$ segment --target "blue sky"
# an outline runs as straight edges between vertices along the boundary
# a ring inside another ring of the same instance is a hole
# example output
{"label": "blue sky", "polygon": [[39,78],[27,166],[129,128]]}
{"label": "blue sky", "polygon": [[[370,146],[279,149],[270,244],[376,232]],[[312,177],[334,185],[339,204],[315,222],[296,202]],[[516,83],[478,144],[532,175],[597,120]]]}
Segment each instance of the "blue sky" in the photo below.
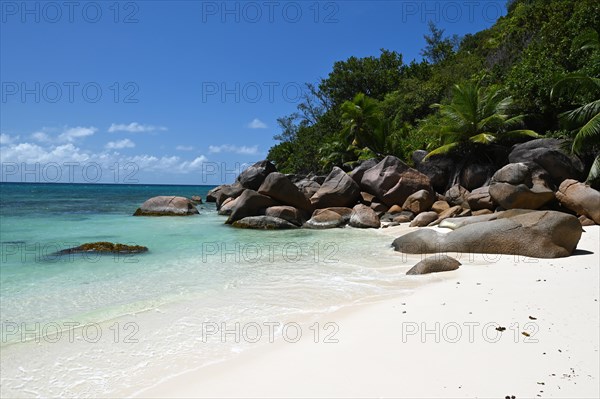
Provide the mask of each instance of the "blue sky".
{"label": "blue sky", "polygon": [[0,46],[1,100],[0,118],[2,181],[61,181],[127,183],[217,184],[233,180],[236,170],[265,157],[278,131],[276,118],[295,112],[299,87],[326,77],[335,61],[354,56],[378,56],[380,47],[403,53],[405,62],[420,58],[428,20],[433,20],[449,34],[465,35],[489,27],[506,9],[503,1],[295,1],[220,2],[210,1],[38,2],[2,1]]}

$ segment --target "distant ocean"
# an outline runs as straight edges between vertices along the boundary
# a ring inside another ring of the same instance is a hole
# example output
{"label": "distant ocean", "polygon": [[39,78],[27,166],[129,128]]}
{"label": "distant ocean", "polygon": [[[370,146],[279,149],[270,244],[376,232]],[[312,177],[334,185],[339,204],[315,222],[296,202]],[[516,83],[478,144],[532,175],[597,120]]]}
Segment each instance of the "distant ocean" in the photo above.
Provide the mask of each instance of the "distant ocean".
{"label": "distant ocean", "polygon": [[[410,288],[400,256],[390,249],[390,238],[376,231],[349,228],[319,231],[312,230],[258,231],[235,229],[223,224],[225,217],[217,214],[214,204],[199,204],[200,215],[189,217],[132,217],[133,212],[147,199],[156,195],[205,196],[212,187],[200,186],[0,183],[0,313],[2,322],[0,372],[2,397],[111,396],[133,394],[165,378],[230,357],[243,350],[268,342],[265,337],[254,344],[255,327],[271,323],[280,336],[286,323],[306,323],[344,306],[376,300],[405,291]],[[149,253],[129,256],[51,255],[59,250],[96,240],[148,246]],[[222,327],[235,330],[236,322],[243,329],[241,338],[233,333],[223,339],[217,332],[208,338],[208,332]]]}

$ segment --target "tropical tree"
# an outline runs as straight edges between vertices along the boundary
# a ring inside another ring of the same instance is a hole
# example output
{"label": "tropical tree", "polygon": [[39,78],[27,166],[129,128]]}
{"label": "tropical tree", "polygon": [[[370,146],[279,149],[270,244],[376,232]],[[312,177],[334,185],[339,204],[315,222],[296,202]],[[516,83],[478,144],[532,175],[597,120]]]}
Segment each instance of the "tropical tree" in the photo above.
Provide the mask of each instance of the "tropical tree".
{"label": "tropical tree", "polygon": [[[561,113],[559,117],[564,127],[575,133],[571,148],[572,152],[579,154],[596,149],[600,144],[600,79],[579,73],[574,73],[566,76],[558,81],[551,90],[551,98],[568,93],[573,97],[581,96],[595,99],[572,110]],[[591,50],[596,51],[600,49],[600,40],[597,30],[587,30],[574,41],[574,46],[580,50]],[[587,179],[590,183],[600,178],[600,153],[596,155]]]}
{"label": "tropical tree", "polygon": [[524,115],[511,115],[511,107],[513,103],[511,96],[506,96],[503,90],[497,86],[486,87],[470,82],[458,84],[453,87],[451,103],[447,104],[435,104],[431,107],[438,109],[438,113],[428,117],[422,125],[422,129],[427,133],[437,135],[440,141],[440,145],[429,153],[427,157],[450,152],[460,148],[465,149],[473,148],[477,144],[486,145],[491,144],[502,138],[521,137],[526,136],[536,138],[540,136],[532,130],[515,129],[523,124]]}
{"label": "tropical tree", "polygon": [[353,100],[344,102],[341,106],[342,115],[341,120],[343,128],[341,134],[343,140],[347,143],[359,148],[367,148],[378,156],[383,156],[385,151],[387,132],[387,125],[384,120],[378,101],[367,96],[363,93],[358,93]]}

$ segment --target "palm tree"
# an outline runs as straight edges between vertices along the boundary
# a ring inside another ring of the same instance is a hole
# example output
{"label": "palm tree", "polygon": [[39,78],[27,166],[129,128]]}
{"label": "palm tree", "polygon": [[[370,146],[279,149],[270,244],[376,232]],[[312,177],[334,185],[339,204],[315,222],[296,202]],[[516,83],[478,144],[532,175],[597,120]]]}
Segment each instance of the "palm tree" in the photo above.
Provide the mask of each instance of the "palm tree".
{"label": "palm tree", "polygon": [[499,138],[527,136],[536,138],[540,136],[532,130],[514,129],[523,123],[524,115],[511,116],[510,109],[514,101],[498,87],[494,86],[485,88],[471,82],[454,85],[452,99],[449,104],[435,104],[431,107],[439,109],[439,113],[430,117],[421,125],[425,133],[432,133],[439,136],[441,145],[428,153],[427,158],[434,155],[447,153],[461,148],[468,149],[477,144],[487,145],[496,142]]}
{"label": "palm tree", "polygon": [[378,156],[384,155],[387,132],[386,126],[383,120],[383,115],[380,109],[378,101],[360,93],[355,96],[353,100],[344,102],[341,106],[342,115],[341,120],[343,127],[341,134],[344,141],[353,145],[359,148],[367,148]]}
{"label": "palm tree", "polygon": [[[568,93],[572,96],[594,96],[596,99],[572,110],[560,114],[559,118],[565,127],[576,132],[571,148],[571,152],[580,154],[596,145],[600,144],[600,98],[596,98],[600,91],[600,79],[578,73],[574,73],[566,76],[558,81],[551,90],[551,98]],[[600,39],[597,31],[592,29],[584,32],[574,42],[574,47],[580,50],[592,50],[596,51],[600,49]],[[600,178],[600,154],[597,154],[586,181],[590,183]]]}

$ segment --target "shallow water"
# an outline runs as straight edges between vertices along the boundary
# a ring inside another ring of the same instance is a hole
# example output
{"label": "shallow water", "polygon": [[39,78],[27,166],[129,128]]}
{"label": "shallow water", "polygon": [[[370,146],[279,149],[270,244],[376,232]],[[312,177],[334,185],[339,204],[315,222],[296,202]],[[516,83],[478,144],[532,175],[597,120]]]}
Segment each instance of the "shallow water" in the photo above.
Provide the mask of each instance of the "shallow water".
{"label": "shallow water", "polygon": [[[199,205],[200,216],[147,218],[130,216],[144,200],[156,195],[205,196],[210,186],[165,186],[0,184],[1,261],[0,266],[0,310],[2,321],[1,396],[107,396],[132,393],[156,382],[156,374],[163,378],[230,357],[247,348],[267,342],[267,325],[271,325],[275,334],[283,335],[287,323],[303,323],[344,306],[378,299],[403,292],[411,287],[404,274],[408,266],[390,249],[390,239],[377,232],[357,229],[269,231],[237,230],[223,224],[225,218],[217,214],[213,204]],[[92,241],[108,241],[148,246],[149,252],[144,254],[112,256],[71,255],[59,257],[50,255],[55,251]],[[229,335],[209,334],[215,328],[235,331]],[[262,332],[262,338],[252,343],[257,331]]]}

